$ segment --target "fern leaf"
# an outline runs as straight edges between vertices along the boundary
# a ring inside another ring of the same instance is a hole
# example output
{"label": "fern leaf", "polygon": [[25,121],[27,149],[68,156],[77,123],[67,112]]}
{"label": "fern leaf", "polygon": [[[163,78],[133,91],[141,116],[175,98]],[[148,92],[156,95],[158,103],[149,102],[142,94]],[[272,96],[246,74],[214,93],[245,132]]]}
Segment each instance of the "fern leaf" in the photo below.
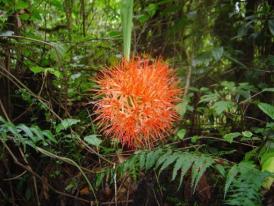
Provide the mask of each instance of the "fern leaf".
{"label": "fern leaf", "polygon": [[180,183],[179,181],[178,191],[179,189],[180,188],[184,177],[187,172],[188,172],[192,165],[195,160],[194,156],[193,155],[189,153],[186,153],[184,154],[186,158],[185,157],[184,162],[180,162],[182,163],[181,166]]}
{"label": "fern leaf", "polygon": [[195,160],[194,163],[192,167],[192,178],[191,185],[193,189],[193,192],[195,192],[197,186],[200,180],[200,179],[205,172],[208,168],[209,167],[214,163],[214,160],[210,157],[202,155],[202,156],[196,158],[196,162]]}
{"label": "fern leaf", "polygon": [[157,169],[162,163],[163,165],[164,160],[165,162],[166,160],[172,153],[171,149],[170,151],[169,149],[167,152],[160,156],[160,157],[157,162],[155,166]]}
{"label": "fern leaf", "polygon": [[236,206],[248,205],[252,206],[256,206],[261,205],[261,197],[260,190],[264,180],[271,174],[258,170],[252,162],[243,161],[237,165],[234,165],[229,172],[228,177],[226,181],[225,195],[228,191],[228,197],[225,204]]}
{"label": "fern leaf", "polygon": [[8,131],[12,133],[15,137],[21,137],[21,136],[18,132],[14,124],[10,122],[6,122],[4,126],[6,126],[7,130]]}
{"label": "fern leaf", "polygon": [[161,167],[159,171],[159,174],[165,169],[176,161],[176,159],[181,155],[178,153],[174,153],[171,155],[166,157],[166,158]]}
{"label": "fern leaf", "polygon": [[224,197],[225,199],[228,190],[232,182],[235,178],[238,173],[237,165],[233,165],[235,166],[232,166],[230,170],[228,172],[225,185],[224,192]]}
{"label": "fern leaf", "polygon": [[31,137],[29,138],[33,139],[33,134],[30,128],[23,124],[19,124],[18,126],[17,124],[17,128],[16,126],[17,130],[21,131],[20,130],[24,132],[26,137]]}
{"label": "fern leaf", "polygon": [[146,154],[147,153],[143,152],[139,155],[139,162],[140,170],[141,170],[145,167],[146,159]]}
{"label": "fern leaf", "polygon": [[133,157],[123,163],[121,167],[121,172],[124,173],[128,171],[131,172],[135,171],[136,169],[135,167],[137,159],[139,158],[137,157],[139,156],[135,155]]}
{"label": "fern leaf", "polygon": [[172,181],[174,181],[177,176],[178,171],[180,170],[181,166],[185,161],[186,156],[183,154],[182,153],[178,159],[177,159],[175,164],[173,168],[172,177]]}
{"label": "fern leaf", "polygon": [[155,164],[160,156],[163,157],[165,156],[161,156],[161,155],[163,151],[162,149],[159,149],[148,153],[147,156],[146,160],[145,169],[148,170],[152,168]]}

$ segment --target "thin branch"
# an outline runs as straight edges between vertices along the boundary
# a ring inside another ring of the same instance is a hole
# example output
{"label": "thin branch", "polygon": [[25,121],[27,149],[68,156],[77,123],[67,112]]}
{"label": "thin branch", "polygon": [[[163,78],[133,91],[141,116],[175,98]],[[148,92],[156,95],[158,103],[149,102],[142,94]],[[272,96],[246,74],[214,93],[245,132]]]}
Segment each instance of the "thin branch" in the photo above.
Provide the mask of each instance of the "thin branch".
{"label": "thin branch", "polygon": [[188,92],[190,85],[192,70],[192,56],[188,53],[190,52],[186,51],[188,65],[187,68],[188,68],[186,82],[184,90],[184,99],[185,99],[188,93]]}
{"label": "thin branch", "polygon": [[21,177],[26,174],[27,171],[26,170],[24,171],[18,175],[14,176],[16,177],[6,178],[2,179],[2,181],[11,181],[19,179]]}
{"label": "thin branch", "polygon": [[39,147],[36,147],[36,151],[37,150],[43,154],[44,154],[52,158],[58,159],[65,162],[70,164],[78,168],[81,173],[86,181],[91,191],[92,192],[95,199],[97,202],[97,198],[95,192],[95,191],[88,178],[82,169],[81,166],[79,166],[76,162],[71,159],[64,157],[59,156],[52,153]]}
{"label": "thin branch", "polygon": [[[29,172],[36,177],[43,183],[45,184],[42,177],[32,170],[32,169],[29,165],[25,165],[20,162],[15,155],[11,150],[7,144],[1,139],[1,141],[4,146],[16,164],[25,170]],[[67,193],[62,192],[56,189],[51,185],[48,183],[46,183],[49,188],[56,193],[63,196],[75,199],[83,202],[88,203],[91,205],[94,205],[94,201],[90,201],[83,198],[77,197]]]}

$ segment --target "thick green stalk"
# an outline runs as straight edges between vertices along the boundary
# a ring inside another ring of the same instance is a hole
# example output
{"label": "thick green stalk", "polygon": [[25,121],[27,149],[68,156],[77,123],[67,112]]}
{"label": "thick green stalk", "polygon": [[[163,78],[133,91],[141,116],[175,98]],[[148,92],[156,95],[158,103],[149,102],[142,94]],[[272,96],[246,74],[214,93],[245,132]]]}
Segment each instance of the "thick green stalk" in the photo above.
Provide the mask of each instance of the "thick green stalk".
{"label": "thick green stalk", "polygon": [[133,22],[132,24],[133,12],[133,0],[121,0],[121,17],[122,21],[123,39],[123,54],[126,59],[129,60],[130,56],[131,42],[131,37]]}

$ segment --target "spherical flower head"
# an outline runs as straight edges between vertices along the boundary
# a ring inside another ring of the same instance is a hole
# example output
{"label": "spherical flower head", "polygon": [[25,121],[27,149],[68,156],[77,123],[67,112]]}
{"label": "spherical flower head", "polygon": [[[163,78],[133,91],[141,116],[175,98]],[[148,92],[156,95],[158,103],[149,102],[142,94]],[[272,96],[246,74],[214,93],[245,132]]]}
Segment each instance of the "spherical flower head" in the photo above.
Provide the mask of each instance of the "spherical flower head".
{"label": "spherical flower head", "polygon": [[98,76],[96,81],[100,89],[96,90],[97,98],[95,105],[95,112],[97,116],[96,120],[103,133],[107,136],[119,139],[122,144],[134,148],[150,148],[168,136],[174,122],[178,119],[178,115],[175,110],[175,106],[180,100],[181,90],[178,86],[178,81],[175,76],[174,72],[162,59],[152,60],[139,58],[135,58],[128,61],[124,60],[117,66],[103,70]]}

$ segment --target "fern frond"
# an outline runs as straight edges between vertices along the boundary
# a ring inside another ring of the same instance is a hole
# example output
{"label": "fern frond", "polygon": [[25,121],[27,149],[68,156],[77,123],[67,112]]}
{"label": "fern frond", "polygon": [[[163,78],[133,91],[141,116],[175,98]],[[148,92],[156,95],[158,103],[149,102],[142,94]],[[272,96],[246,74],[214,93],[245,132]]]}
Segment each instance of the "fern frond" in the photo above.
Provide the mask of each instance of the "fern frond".
{"label": "fern frond", "polygon": [[200,179],[207,169],[214,164],[215,161],[210,157],[209,156],[201,155],[202,156],[197,157],[193,163],[192,170],[192,178],[191,185],[193,189],[193,191],[195,191],[198,184],[200,180]]}
{"label": "fern frond", "polygon": [[[145,164],[145,170],[148,170],[152,168],[156,163],[161,156],[163,154],[163,150],[161,148],[150,152],[148,152],[146,153]],[[143,169],[142,167],[141,169]]]}
{"label": "fern frond", "polygon": [[184,158],[184,161],[179,162],[181,163],[180,168],[181,172],[180,175],[180,179],[178,189],[179,191],[179,187],[180,188],[184,178],[185,174],[188,172],[192,165],[194,161],[194,160],[193,156],[189,153],[186,153],[184,154],[186,158]]}
{"label": "fern frond", "polygon": [[165,170],[172,169],[172,176],[171,180],[174,181],[177,177],[179,171],[179,179],[180,177],[178,188],[179,189],[181,185],[186,174],[190,171],[192,181],[191,184],[194,192],[202,176],[208,168],[212,166],[217,165],[214,159],[210,155],[206,154],[190,152],[182,151],[178,151],[170,149],[159,148],[152,151],[140,151],[132,156],[132,157],[119,166],[121,174],[125,174],[125,172],[129,172],[131,175],[136,176],[141,169],[147,171],[153,169],[158,171],[159,175]]}
{"label": "fern frond", "polygon": [[46,144],[51,143],[57,143],[57,141],[52,133],[48,130],[43,130],[41,129],[37,126],[28,126],[24,124],[22,124],[14,125],[12,122],[4,120],[0,115],[0,137],[3,141],[7,140],[7,137],[10,136],[15,143],[19,145],[20,144],[22,144],[25,151],[26,145],[33,147],[34,149],[36,145],[40,143]]}
{"label": "fern frond", "polygon": [[225,195],[227,195],[227,199],[225,202],[226,204],[236,206],[246,206],[244,205],[252,206],[256,206],[261,205],[261,198],[260,189],[265,178],[269,176],[269,173],[263,172],[256,168],[254,163],[245,161],[233,166],[228,172],[226,181],[225,186]]}
{"label": "fern frond", "polygon": [[238,173],[238,165],[233,165],[230,169],[227,174],[227,176],[224,189],[224,197],[225,199],[228,190],[231,184],[235,178]]}
{"label": "fern frond", "polygon": [[166,151],[168,152],[162,154],[159,158],[155,166],[157,168],[171,157],[173,154],[171,150]]}
{"label": "fern frond", "polygon": [[180,157],[181,154],[178,152],[176,153],[174,153],[166,157],[165,160],[162,164],[160,169],[159,170],[159,174],[165,169],[176,161],[177,158]]}

